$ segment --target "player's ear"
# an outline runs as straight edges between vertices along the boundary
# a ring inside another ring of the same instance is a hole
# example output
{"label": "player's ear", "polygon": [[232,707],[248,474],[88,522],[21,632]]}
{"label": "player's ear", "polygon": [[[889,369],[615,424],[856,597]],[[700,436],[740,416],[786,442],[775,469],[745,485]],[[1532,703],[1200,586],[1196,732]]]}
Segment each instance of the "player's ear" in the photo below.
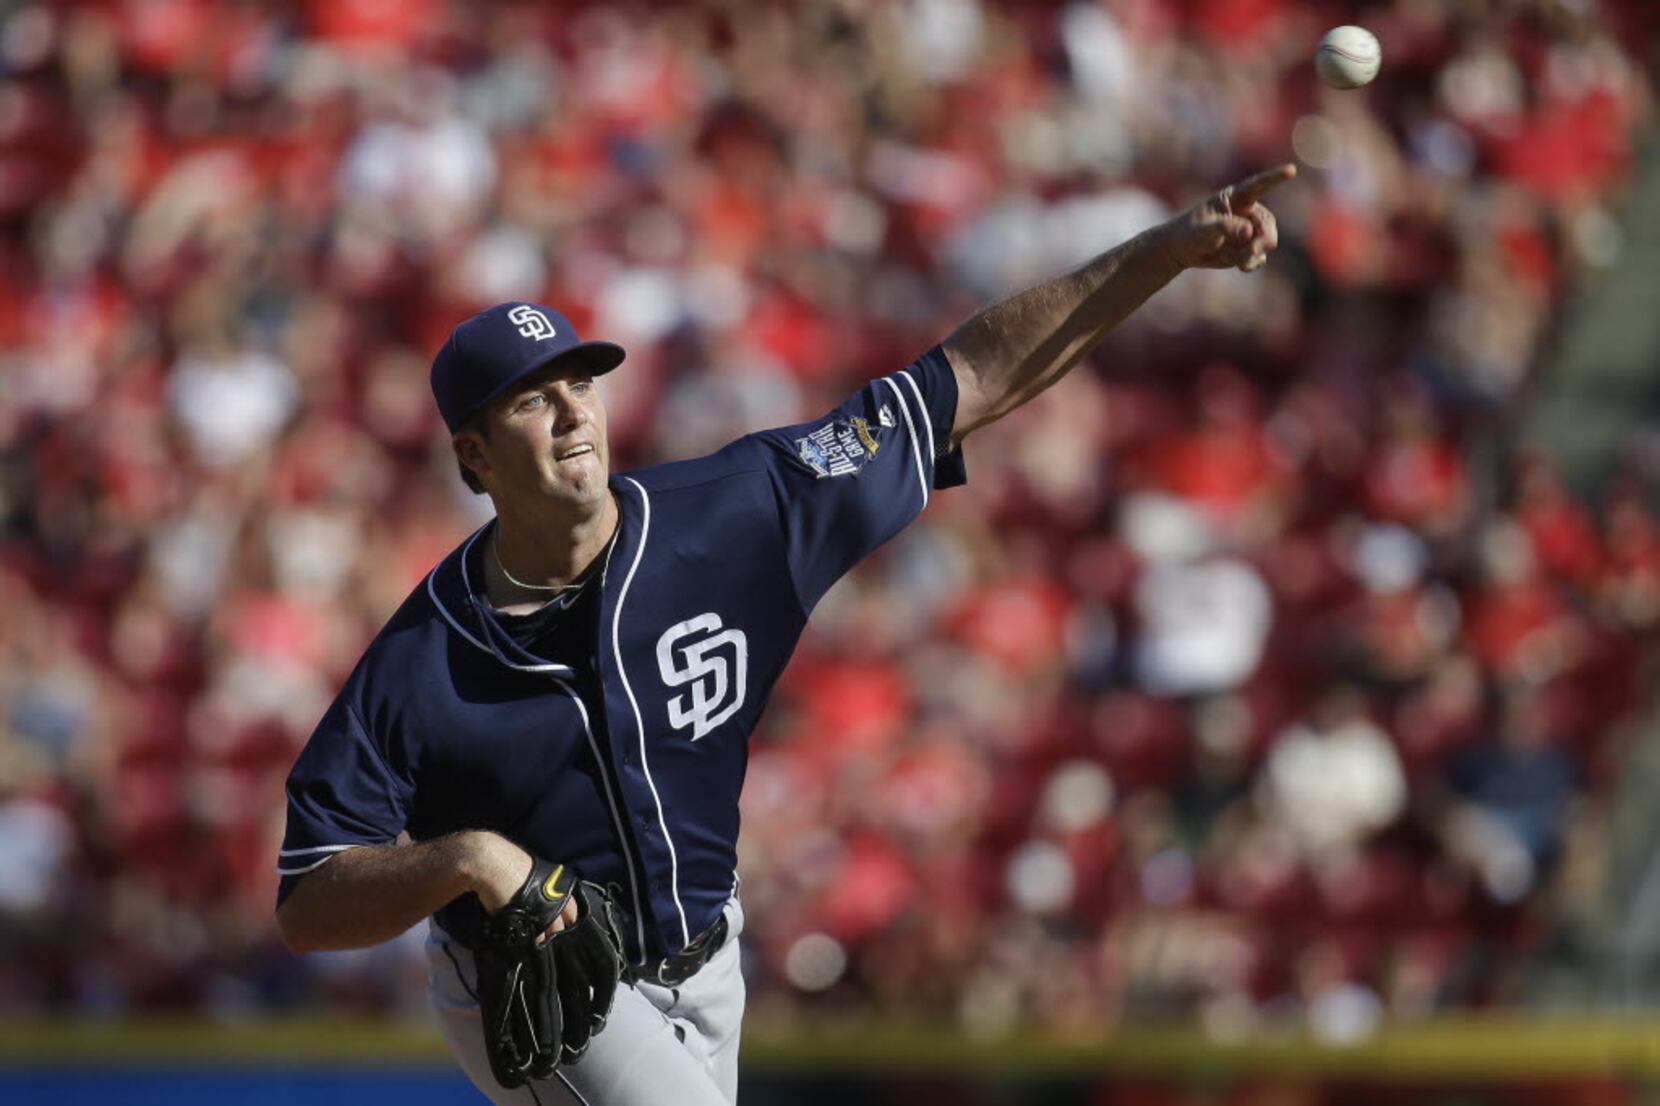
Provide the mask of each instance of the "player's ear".
{"label": "player's ear", "polygon": [[458,461],[463,469],[473,474],[475,480],[490,471],[491,467],[484,452],[482,436],[470,429],[463,429],[452,436],[452,446]]}

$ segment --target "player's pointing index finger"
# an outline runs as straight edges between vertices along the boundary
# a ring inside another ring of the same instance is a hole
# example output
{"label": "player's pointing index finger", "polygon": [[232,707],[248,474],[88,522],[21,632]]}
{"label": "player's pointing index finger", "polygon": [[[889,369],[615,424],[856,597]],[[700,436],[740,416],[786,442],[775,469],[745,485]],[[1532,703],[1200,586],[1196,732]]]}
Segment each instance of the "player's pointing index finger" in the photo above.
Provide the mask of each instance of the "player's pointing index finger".
{"label": "player's pointing index finger", "polygon": [[1256,173],[1232,189],[1232,197],[1237,207],[1248,207],[1256,202],[1271,189],[1294,178],[1297,174],[1296,166],[1291,163],[1284,163],[1275,167]]}

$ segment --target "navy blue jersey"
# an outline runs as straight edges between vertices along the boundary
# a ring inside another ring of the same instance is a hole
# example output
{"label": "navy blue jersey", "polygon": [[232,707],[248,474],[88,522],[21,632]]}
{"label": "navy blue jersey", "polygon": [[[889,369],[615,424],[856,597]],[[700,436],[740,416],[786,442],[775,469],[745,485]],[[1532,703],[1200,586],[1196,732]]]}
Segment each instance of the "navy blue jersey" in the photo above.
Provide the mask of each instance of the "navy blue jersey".
{"label": "navy blue jersey", "polygon": [[[522,649],[495,618],[471,553],[494,523],[473,534],[431,572],[372,642],[299,757],[288,780],[288,823],[279,863],[282,897],[300,875],[354,845],[389,844],[405,831],[416,842],[467,829],[494,830],[538,854],[570,864],[586,878],[615,886],[630,916],[630,951],[638,961],[674,953],[715,920],[734,888],[739,806],[749,736],[817,601],[837,579],[922,512],[932,490],[964,482],[961,452],[948,447],[957,401],[955,378],[937,346],[905,370],[872,382],[821,420],[752,434],[707,457],[614,475],[610,484],[620,506],[619,528],[602,565],[588,664],[554,664]],[[468,894],[438,912],[438,924],[465,941],[482,914]]]}

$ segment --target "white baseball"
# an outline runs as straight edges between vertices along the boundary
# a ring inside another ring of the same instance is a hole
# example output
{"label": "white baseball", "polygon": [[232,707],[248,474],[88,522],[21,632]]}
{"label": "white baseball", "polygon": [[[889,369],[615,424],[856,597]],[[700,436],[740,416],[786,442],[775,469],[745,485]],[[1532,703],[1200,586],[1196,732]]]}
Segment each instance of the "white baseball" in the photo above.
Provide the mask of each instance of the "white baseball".
{"label": "white baseball", "polygon": [[1321,39],[1315,55],[1315,64],[1318,75],[1329,86],[1339,89],[1353,89],[1369,83],[1378,73],[1381,62],[1381,47],[1376,37],[1364,28],[1352,25],[1343,25],[1332,29]]}

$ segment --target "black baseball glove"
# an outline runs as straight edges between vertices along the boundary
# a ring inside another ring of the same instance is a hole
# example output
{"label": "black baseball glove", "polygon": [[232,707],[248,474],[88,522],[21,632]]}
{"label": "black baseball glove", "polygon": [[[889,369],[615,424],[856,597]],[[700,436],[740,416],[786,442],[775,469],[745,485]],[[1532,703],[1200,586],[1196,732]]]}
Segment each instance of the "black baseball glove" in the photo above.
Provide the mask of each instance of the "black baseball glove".
{"label": "black baseball glove", "polygon": [[[478,993],[487,1052],[494,1076],[503,1087],[515,1088],[530,1080],[549,1078],[560,1063],[579,1059],[594,1034],[603,1029],[622,970],[621,940],[613,904],[603,888],[579,880],[569,868],[536,858],[526,881],[504,907],[488,917],[475,956],[478,974]],[[580,908],[577,922],[539,944],[536,940],[558,916],[574,894]]]}

